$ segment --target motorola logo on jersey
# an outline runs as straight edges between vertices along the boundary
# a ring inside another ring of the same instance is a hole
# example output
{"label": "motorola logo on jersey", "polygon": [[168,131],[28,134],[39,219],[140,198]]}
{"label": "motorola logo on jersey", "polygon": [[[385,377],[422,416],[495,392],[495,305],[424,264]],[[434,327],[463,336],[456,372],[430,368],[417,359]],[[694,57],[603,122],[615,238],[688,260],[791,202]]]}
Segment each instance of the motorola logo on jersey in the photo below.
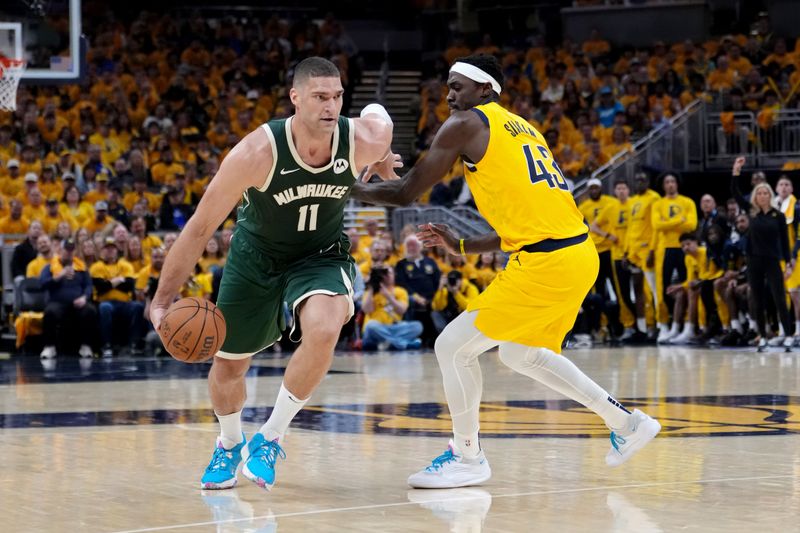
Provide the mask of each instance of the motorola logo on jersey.
{"label": "motorola logo on jersey", "polygon": [[340,174],[344,172],[349,168],[349,162],[345,159],[341,158],[334,161],[333,170],[335,174]]}

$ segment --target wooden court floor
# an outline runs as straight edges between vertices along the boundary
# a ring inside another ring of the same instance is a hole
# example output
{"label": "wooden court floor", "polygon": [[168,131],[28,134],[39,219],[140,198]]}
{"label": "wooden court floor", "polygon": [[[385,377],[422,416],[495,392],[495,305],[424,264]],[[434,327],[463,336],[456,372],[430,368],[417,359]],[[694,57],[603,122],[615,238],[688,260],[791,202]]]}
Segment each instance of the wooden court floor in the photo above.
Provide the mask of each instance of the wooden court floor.
{"label": "wooden court floor", "polygon": [[[287,459],[279,463],[277,484],[267,493],[242,478],[234,491],[203,492],[197,484],[209,459],[217,429],[206,391],[207,365],[185,365],[162,359],[57,360],[44,366],[37,358],[0,359],[0,417],[2,532],[292,532],[361,531],[432,532],[527,531],[589,532],[771,532],[800,531],[800,353],[764,353],[670,347],[575,350],[565,354],[616,396],[658,418],[664,427],[659,438],[630,462],[615,470],[603,464],[609,437],[598,416],[502,366],[494,352],[483,355],[482,443],[495,476],[482,487],[439,491],[412,490],[406,484],[407,475],[424,466],[446,447],[450,426],[435,358],[431,352],[336,355],[333,370],[296,420],[286,442]],[[267,419],[287,358],[258,358],[247,379],[249,397],[244,414],[248,435]]]}

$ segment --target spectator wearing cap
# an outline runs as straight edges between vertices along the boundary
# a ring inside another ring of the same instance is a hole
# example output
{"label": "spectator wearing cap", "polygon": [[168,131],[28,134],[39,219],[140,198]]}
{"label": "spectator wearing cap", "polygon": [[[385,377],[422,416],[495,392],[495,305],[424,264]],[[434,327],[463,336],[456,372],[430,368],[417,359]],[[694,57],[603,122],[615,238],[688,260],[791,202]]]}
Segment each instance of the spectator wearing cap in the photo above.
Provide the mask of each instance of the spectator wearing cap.
{"label": "spectator wearing cap", "polygon": [[87,202],[83,201],[81,194],[76,185],[73,183],[66,186],[63,201],[60,206],[60,210],[65,217],[70,216],[75,219],[80,226],[84,225],[95,218],[95,212],[93,206]]}
{"label": "spectator wearing cap", "polygon": [[[39,237],[42,233],[42,225],[37,221],[33,221],[24,228],[16,230],[15,233],[20,234],[27,232],[26,238],[19,243],[14,249],[11,262],[11,273],[14,280],[25,277],[27,266],[38,254],[36,246]],[[15,209],[14,204],[12,200],[12,213]],[[8,237],[5,242],[8,242]],[[19,208],[21,212],[21,206]]]}
{"label": "spectator wearing cap", "polygon": [[94,218],[91,219],[83,224],[83,227],[93,234],[106,228],[111,224],[115,223],[114,219],[109,216],[107,201],[96,201],[94,205]]}
{"label": "spectator wearing cap", "polygon": [[25,277],[30,278],[38,278],[46,265],[48,265],[54,256],[54,252],[51,239],[48,234],[43,233],[36,239],[36,246],[38,254],[33,260],[29,262],[26,268],[26,272]]}
{"label": "spectator wearing cap", "polygon": [[62,129],[69,126],[68,122],[63,118],[56,115],[55,111],[52,107],[44,112],[44,115],[37,118],[37,125],[43,140],[49,144],[55,143]]}
{"label": "spectator wearing cap", "polygon": [[0,180],[0,192],[7,197],[12,197],[17,195],[24,187],[24,181],[21,176],[19,159],[10,159],[7,164],[7,169],[8,175]]}
{"label": "spectator wearing cap", "polygon": [[[10,209],[8,215],[0,219],[0,234],[6,234],[5,241],[9,241],[9,235],[15,235],[27,233],[31,224],[30,220],[23,216],[23,207],[21,202],[14,198],[10,203]],[[33,241],[30,248],[33,249]],[[23,270],[24,273],[24,265]]]}
{"label": "spectator wearing cap", "polygon": [[621,103],[615,99],[612,88],[608,86],[603,86],[599,92],[600,97],[596,107],[600,124],[607,129],[613,125],[615,115],[620,112],[624,113],[625,110]]}
{"label": "spectator wearing cap", "polygon": [[161,157],[160,161],[152,166],[151,173],[153,182],[158,185],[170,185],[174,182],[175,176],[178,173],[185,175],[185,170],[182,164],[174,161],[174,156],[171,146],[166,146],[161,151]]}
{"label": "spectator wearing cap", "polygon": [[101,253],[101,260],[94,263],[89,270],[95,290],[96,299],[99,303],[98,309],[99,313],[103,357],[111,357],[113,353],[112,345],[114,328],[117,328],[136,351],[141,347],[144,319],[143,315],[144,305],[134,299],[135,288],[133,267],[125,260],[119,258],[119,251],[112,236],[104,241]]}
{"label": "spectator wearing cap", "polygon": [[185,202],[186,195],[186,191],[172,187],[168,187],[166,192],[163,196],[162,205],[160,211],[160,229],[164,231],[181,231],[193,213],[194,209],[191,205]]}
{"label": "spectator wearing cap", "polygon": [[36,220],[43,221],[47,212],[44,203],[44,199],[41,191],[37,188],[33,188],[28,191],[27,204],[23,208],[23,217],[29,220]]}
{"label": "spectator wearing cap", "polygon": [[30,191],[38,187],[38,176],[34,173],[30,172],[25,175],[24,180],[24,186],[22,190],[17,193],[16,197],[24,206],[29,204],[28,196]]}
{"label": "spectator wearing cap", "polygon": [[179,170],[175,175],[172,186],[176,191],[180,191],[182,195],[182,203],[188,204],[194,206],[198,204],[200,198],[193,191],[188,188],[186,175]]}
{"label": "spectator wearing cap", "polygon": [[132,212],[136,203],[143,201],[146,203],[147,209],[150,213],[158,213],[162,200],[160,196],[147,190],[147,182],[145,177],[136,175],[133,179],[133,191],[126,193],[123,198],[122,203],[125,208],[128,212]]}
{"label": "spectator wearing cap", "polygon": [[102,173],[96,175],[95,180],[95,187],[90,189],[84,196],[84,201],[94,204],[100,201],[106,201],[107,203],[109,192],[109,175]]}
{"label": "spectator wearing cap", "polygon": [[66,191],[68,187],[75,186],[77,185],[77,179],[75,174],[71,172],[65,172],[61,177],[62,194]]}
{"label": "spectator wearing cap", "polygon": [[44,288],[48,294],[48,302],[44,312],[43,326],[44,348],[41,354],[42,358],[51,358],[56,356],[58,346],[65,346],[80,343],[79,355],[84,358],[92,357],[93,351],[92,346],[96,346],[98,321],[97,310],[91,302],[92,296],[92,280],[83,261],[75,255],[75,242],[71,239],[65,239],[61,244],[59,253],[43,268],[40,276]]}
{"label": "spectator wearing cap", "polygon": [[45,207],[45,215],[41,220],[45,233],[52,235],[56,230],[59,224],[63,222],[67,223],[72,232],[80,226],[73,216],[60,210],[59,197],[53,194],[46,198]]}

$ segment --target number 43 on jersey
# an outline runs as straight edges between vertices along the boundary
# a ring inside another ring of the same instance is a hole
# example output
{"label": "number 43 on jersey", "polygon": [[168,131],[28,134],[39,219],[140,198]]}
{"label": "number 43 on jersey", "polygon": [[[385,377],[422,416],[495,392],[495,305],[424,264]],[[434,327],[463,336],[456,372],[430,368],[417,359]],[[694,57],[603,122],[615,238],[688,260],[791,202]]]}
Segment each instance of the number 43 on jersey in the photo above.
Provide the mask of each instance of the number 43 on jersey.
{"label": "number 43 on jersey", "polygon": [[[546,147],[541,145],[537,146],[539,152],[542,157],[535,157],[530,145],[527,144],[522,146],[527,162],[531,183],[535,184],[541,181],[545,181],[550,188],[558,188],[566,191],[570,190],[568,184],[556,162],[550,155]],[[548,171],[547,164],[553,172]]]}

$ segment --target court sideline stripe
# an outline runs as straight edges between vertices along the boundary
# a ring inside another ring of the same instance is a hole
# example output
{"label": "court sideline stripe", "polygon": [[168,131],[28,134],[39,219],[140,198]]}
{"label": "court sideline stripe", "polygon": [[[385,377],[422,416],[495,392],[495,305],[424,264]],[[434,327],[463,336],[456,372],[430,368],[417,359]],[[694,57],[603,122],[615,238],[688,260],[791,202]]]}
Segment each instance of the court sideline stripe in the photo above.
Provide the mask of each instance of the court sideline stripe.
{"label": "court sideline stripe", "polygon": [[[509,498],[529,496],[591,492],[596,491],[630,489],[680,485],[703,484],[797,478],[800,475],[776,475],[772,476],[763,476],[732,478],[706,479],[686,481],[647,483],[593,487],[502,494],[491,494],[493,500],[497,498]],[[234,523],[255,521],[270,518],[276,519],[289,517],[341,512],[386,508],[414,505],[420,505],[420,502],[401,502],[325,509],[278,514],[273,514],[242,518],[181,524],[129,530],[120,530],[113,533],[140,533],[212,525],[232,524]],[[466,501],[478,499],[474,497],[429,500],[423,503]]]}

